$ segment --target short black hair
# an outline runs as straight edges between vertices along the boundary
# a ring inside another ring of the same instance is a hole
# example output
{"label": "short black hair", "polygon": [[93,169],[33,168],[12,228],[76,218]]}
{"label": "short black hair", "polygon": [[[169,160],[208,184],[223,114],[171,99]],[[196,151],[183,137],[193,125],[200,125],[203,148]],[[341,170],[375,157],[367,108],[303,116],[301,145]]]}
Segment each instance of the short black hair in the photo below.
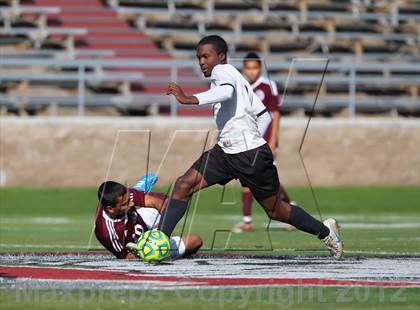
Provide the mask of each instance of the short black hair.
{"label": "short black hair", "polygon": [[127,192],[127,187],[117,182],[111,181],[104,181],[99,187],[97,193],[98,199],[104,208],[107,206],[111,206],[114,207],[118,201],[118,197],[122,196],[123,195]]}
{"label": "short black hair", "polygon": [[223,53],[226,55],[227,55],[228,51],[228,47],[226,41],[221,37],[217,35],[208,35],[210,36],[203,37],[198,43],[196,47],[197,48],[202,45],[209,44],[213,45],[215,49],[218,54]]}
{"label": "short black hair", "polygon": [[255,52],[249,52],[245,57],[243,62],[246,63],[244,62],[251,61],[256,61],[260,67],[261,65],[261,59],[257,53]]}

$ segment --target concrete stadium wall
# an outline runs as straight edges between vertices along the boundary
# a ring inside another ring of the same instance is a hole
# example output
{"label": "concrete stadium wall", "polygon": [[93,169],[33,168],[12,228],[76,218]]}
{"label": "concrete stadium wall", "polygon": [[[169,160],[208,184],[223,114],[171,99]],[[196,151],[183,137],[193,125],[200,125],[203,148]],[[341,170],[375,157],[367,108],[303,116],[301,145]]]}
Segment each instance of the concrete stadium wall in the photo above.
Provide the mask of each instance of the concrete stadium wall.
{"label": "concrete stadium wall", "polygon": [[[146,172],[149,136],[151,137],[149,171],[159,172],[160,184],[169,184],[185,171],[201,153],[204,147],[209,148],[214,142],[214,120],[205,118],[64,118],[0,118],[0,186],[96,186],[105,179],[112,179],[131,184]],[[415,119],[367,119],[313,119],[302,150],[303,157],[314,185],[420,185],[420,122]],[[281,123],[279,152],[276,160],[282,182],[288,185],[308,185],[299,157],[298,150],[307,119],[284,118]]]}

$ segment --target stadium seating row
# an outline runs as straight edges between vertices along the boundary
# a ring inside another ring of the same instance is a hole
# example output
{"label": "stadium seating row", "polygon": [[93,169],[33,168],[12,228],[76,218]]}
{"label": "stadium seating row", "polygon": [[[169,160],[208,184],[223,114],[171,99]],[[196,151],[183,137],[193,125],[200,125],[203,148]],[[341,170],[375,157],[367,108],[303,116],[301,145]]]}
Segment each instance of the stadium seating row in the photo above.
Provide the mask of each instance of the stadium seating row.
{"label": "stadium seating row", "polygon": [[[310,110],[312,98],[317,91],[323,68],[313,68],[306,62],[289,70],[294,58],[312,58],[329,59],[329,66],[322,90],[323,102],[317,106],[320,113],[328,114],[345,109],[352,115],[357,112],[371,112],[396,111],[406,114],[416,114],[420,111],[418,74],[420,69],[418,64],[420,23],[420,5],[413,1],[334,0],[300,1],[206,1],[196,2],[177,0],[140,1],[130,0],[117,1],[81,0],[57,1],[53,0],[0,0],[0,54],[9,61],[1,63],[0,82],[0,104],[10,110],[16,107],[33,111],[40,111],[50,104],[66,106],[79,105],[79,113],[84,114],[85,106],[114,106],[120,111],[131,113],[161,113],[210,115],[210,110],[180,109],[163,94],[168,80],[176,80],[186,86],[188,92],[205,90],[207,82],[201,78],[194,60],[195,44],[202,35],[215,32],[223,35],[230,44],[232,59],[241,58],[248,50],[258,50],[264,58],[267,71],[282,93],[287,85],[287,99],[284,103],[284,111]],[[134,66],[117,65],[112,59],[125,59]],[[83,63],[84,59],[98,59],[95,66]],[[155,59],[166,59],[163,66],[155,65],[163,62]],[[233,60],[234,65],[240,67],[240,61]],[[41,59],[53,60],[42,64]],[[187,61],[170,61],[174,58]]]}
{"label": "stadium seating row", "polygon": [[251,49],[273,53],[286,53],[300,51],[312,52],[317,51],[328,52],[343,51],[358,53],[399,53],[418,53],[418,38],[420,31],[420,10],[418,2],[384,1],[382,6],[368,6],[360,1],[287,1],[253,1],[249,2],[237,1],[204,1],[193,4],[188,1],[161,0],[157,1],[136,1],[132,0],[114,1],[107,2],[122,15],[129,19],[142,31],[151,36],[167,49],[192,49],[197,38],[208,32],[217,32],[229,38],[231,50],[238,51]]}

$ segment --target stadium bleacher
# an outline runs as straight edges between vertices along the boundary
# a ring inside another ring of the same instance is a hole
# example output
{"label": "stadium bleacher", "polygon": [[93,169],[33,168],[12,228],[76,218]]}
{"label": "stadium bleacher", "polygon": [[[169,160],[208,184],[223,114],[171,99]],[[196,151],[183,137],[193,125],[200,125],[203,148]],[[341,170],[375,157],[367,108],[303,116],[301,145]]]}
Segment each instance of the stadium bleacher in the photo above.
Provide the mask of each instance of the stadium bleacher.
{"label": "stadium bleacher", "polygon": [[[212,33],[220,34],[228,40],[231,59],[239,59],[251,50],[258,51],[264,59],[271,79],[275,80],[282,95],[287,84],[287,95],[284,99],[283,112],[309,111],[327,59],[329,63],[316,112],[327,116],[345,110],[351,117],[358,113],[377,113],[390,112],[403,115],[420,115],[420,71],[419,59],[420,49],[420,2],[413,0],[395,1],[373,0],[288,0],[282,1],[264,0],[258,1],[110,0],[106,1],[92,0],[0,0],[0,50],[2,58],[0,64],[0,103],[3,112],[31,110],[41,114],[51,104],[62,106],[78,106],[79,114],[84,114],[87,108],[100,106],[113,107],[120,113],[131,114],[211,115],[209,109],[185,109],[163,94],[168,81],[177,81],[185,85],[187,93],[205,90],[208,83],[201,77],[195,58],[195,44],[202,36]],[[240,67],[240,60],[232,63]],[[313,64],[313,59],[319,59],[318,64]]]}

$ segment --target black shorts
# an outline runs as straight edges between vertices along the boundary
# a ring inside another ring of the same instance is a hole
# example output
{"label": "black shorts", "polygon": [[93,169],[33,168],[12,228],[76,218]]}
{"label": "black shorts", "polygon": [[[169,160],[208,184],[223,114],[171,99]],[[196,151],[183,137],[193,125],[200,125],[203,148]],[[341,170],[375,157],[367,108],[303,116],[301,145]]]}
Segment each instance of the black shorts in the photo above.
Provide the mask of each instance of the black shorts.
{"label": "black shorts", "polygon": [[252,193],[259,202],[278,193],[280,185],[277,170],[273,162],[273,156],[271,150],[267,144],[251,150],[235,154],[226,154],[217,143],[213,148],[203,153],[197,161],[191,167],[199,172],[204,178],[209,185],[218,184],[224,185],[233,179],[238,179],[242,186],[249,187]]}

